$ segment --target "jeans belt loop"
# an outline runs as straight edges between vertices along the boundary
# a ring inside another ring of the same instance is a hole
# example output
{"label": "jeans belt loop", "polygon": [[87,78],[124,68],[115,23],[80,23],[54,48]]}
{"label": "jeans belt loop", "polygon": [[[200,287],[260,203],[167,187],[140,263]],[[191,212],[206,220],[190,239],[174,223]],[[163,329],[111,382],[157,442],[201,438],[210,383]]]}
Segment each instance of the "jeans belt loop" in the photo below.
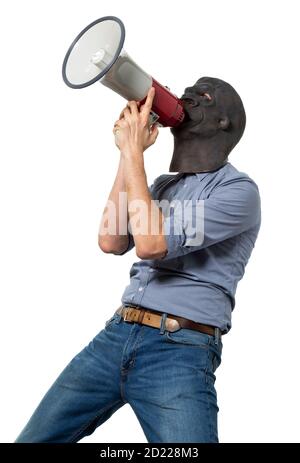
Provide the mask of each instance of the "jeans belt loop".
{"label": "jeans belt loop", "polygon": [[164,334],[165,330],[165,321],[167,317],[167,313],[163,313],[161,319],[160,330],[160,334]]}
{"label": "jeans belt loop", "polygon": [[215,339],[214,344],[217,345],[219,344],[220,334],[220,329],[217,327],[215,327]]}

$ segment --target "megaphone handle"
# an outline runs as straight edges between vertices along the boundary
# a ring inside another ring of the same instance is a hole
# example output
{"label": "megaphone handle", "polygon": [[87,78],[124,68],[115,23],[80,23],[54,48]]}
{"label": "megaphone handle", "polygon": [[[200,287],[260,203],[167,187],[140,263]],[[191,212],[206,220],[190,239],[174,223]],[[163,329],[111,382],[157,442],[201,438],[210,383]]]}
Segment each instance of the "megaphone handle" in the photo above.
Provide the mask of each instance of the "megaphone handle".
{"label": "megaphone handle", "polygon": [[148,118],[149,124],[150,126],[154,124],[159,118],[158,114],[156,113],[152,110],[151,110],[149,114],[149,120]]}

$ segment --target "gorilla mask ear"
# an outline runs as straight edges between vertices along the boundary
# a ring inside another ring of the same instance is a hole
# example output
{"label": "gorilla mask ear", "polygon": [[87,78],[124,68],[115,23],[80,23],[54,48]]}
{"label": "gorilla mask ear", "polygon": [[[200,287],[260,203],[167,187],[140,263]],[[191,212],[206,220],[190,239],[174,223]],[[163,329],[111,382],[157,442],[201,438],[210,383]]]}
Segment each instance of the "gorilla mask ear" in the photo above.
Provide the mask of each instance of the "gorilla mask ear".
{"label": "gorilla mask ear", "polygon": [[219,127],[221,130],[225,130],[229,127],[230,121],[228,117],[226,116],[225,116],[219,120]]}

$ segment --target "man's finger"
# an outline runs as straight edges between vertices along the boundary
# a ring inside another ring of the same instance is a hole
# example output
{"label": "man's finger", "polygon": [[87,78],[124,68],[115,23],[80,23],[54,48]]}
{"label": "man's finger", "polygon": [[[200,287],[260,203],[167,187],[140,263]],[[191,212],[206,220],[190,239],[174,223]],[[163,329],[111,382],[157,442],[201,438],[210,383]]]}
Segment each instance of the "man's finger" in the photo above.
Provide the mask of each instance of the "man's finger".
{"label": "man's finger", "polygon": [[120,114],[119,119],[122,119],[124,116],[124,111],[129,108],[131,112],[135,115],[137,115],[139,111],[140,103],[141,102],[137,102],[133,100],[128,102],[125,108],[124,107]]}
{"label": "man's finger", "polygon": [[124,112],[126,108],[127,110],[128,106],[126,105],[123,109],[120,114],[119,119],[122,119],[124,116]]}
{"label": "man's finger", "polygon": [[153,87],[151,87],[148,92],[146,101],[145,102],[140,112],[145,119],[148,119],[149,114],[151,109],[155,93],[155,88]]}
{"label": "man's finger", "polygon": [[131,113],[129,108],[127,107],[126,107],[123,112],[124,112],[124,117],[127,121],[129,117],[130,117]]}
{"label": "man's finger", "polygon": [[132,114],[132,115],[137,117],[139,113],[138,106],[136,101],[129,101],[127,105],[129,108]]}
{"label": "man's finger", "polygon": [[120,118],[122,119],[118,119],[114,124],[114,126],[116,126],[120,124],[124,121],[124,118]]}
{"label": "man's finger", "polygon": [[158,126],[155,123],[152,127],[151,131],[150,132],[150,140],[153,144],[158,136],[159,132]]}

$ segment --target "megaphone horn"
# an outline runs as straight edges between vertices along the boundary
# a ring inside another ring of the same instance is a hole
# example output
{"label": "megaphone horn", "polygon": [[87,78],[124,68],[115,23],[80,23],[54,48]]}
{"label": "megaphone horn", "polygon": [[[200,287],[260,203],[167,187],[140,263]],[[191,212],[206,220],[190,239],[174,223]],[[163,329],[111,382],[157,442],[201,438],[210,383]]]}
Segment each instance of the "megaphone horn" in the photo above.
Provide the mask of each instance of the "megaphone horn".
{"label": "megaphone horn", "polygon": [[151,86],[155,87],[155,95],[152,106],[150,124],[156,121],[163,127],[175,127],[181,123],[185,116],[183,105],[180,99],[137,65],[126,52],[123,48],[125,37],[125,26],[119,18],[112,16],[107,16],[96,20],[83,29],[75,39],[69,48],[63,62],[62,72],[64,81],[69,87],[77,89],[86,87],[98,81],[123,97],[128,100],[134,100],[143,103]]}

